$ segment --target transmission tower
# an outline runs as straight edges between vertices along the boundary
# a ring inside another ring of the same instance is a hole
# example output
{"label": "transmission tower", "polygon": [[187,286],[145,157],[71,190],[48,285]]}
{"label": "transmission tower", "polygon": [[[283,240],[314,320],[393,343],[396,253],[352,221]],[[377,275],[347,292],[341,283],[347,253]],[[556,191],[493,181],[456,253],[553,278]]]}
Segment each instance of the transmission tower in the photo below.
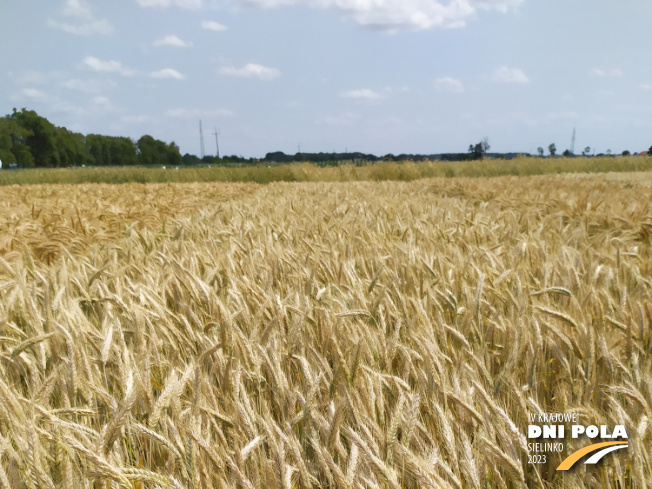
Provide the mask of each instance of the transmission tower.
{"label": "transmission tower", "polygon": [[202,125],[202,121],[200,119],[199,123],[200,143],[200,150],[201,158],[204,158],[205,154],[204,140],[203,133]]}
{"label": "transmission tower", "polygon": [[574,127],[573,131],[570,150],[571,155],[574,155],[574,148],[576,136],[576,131]]}
{"label": "transmission tower", "polygon": [[215,127],[213,134],[215,136],[216,146],[216,158],[220,159],[219,147],[218,136],[222,133],[218,133]]}

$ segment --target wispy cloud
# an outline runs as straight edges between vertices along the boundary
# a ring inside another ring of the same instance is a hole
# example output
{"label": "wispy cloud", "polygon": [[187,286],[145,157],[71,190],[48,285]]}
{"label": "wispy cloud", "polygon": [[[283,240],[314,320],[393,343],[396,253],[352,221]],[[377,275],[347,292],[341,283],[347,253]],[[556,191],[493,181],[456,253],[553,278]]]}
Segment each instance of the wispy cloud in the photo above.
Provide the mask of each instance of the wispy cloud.
{"label": "wispy cloud", "polygon": [[111,23],[103,19],[96,19],[93,15],[90,7],[86,0],[67,0],[60,12],[59,17],[63,17],[66,20],[54,19],[48,19],[48,26],[71,34],[88,36],[96,34],[103,35],[108,35],[112,33],[114,29]]}
{"label": "wispy cloud", "polygon": [[185,48],[193,46],[193,43],[189,41],[185,41],[181,39],[175,35],[167,35],[159,39],[154,42],[154,46],[161,47],[165,46]]}
{"label": "wispy cloud", "polygon": [[373,100],[382,98],[382,94],[370,89],[364,88],[360,89],[347,91],[341,93],[340,96],[344,98],[357,99],[369,100]]}
{"label": "wispy cloud", "polygon": [[173,6],[179,7],[183,9],[191,10],[201,8],[203,4],[202,0],[135,0],[141,7],[148,8],[167,8]]}
{"label": "wispy cloud", "polygon": [[270,81],[280,76],[281,72],[277,69],[256,64],[250,63],[240,68],[234,67],[224,67],[219,70],[219,73],[226,76],[232,76],[250,78],[256,78],[261,80]]}
{"label": "wispy cloud", "polygon": [[49,19],[48,22],[48,26],[54,28],[61,30],[70,34],[85,36],[94,35],[92,34],[108,35],[113,32],[113,27],[107,20],[99,20],[80,24],[76,24]]}
{"label": "wispy cloud", "polygon": [[186,77],[178,71],[171,68],[166,68],[150,73],[150,77],[160,79],[169,79],[184,80]]}
{"label": "wispy cloud", "polygon": [[84,0],[67,0],[62,10],[62,14],[66,16],[79,18],[83,19],[88,20],[92,19],[92,15],[89,4]]}
{"label": "wispy cloud", "polygon": [[45,93],[37,89],[31,88],[24,88],[21,92],[23,96],[30,99],[35,100],[41,101],[46,99],[47,97]]}
{"label": "wispy cloud", "polygon": [[503,83],[527,83],[530,81],[526,75],[518,68],[510,68],[503,66],[494,71],[491,77],[492,81]]}
{"label": "wispy cloud", "polygon": [[590,73],[595,76],[602,77],[620,77],[624,75],[624,73],[619,69],[613,69],[609,71],[601,70],[603,69],[594,68]]}
{"label": "wispy cloud", "polygon": [[463,83],[455,78],[446,76],[447,77],[436,78],[434,85],[435,89],[441,92],[456,93],[463,93],[465,90]]}
{"label": "wispy cloud", "polygon": [[212,21],[204,21],[201,23],[201,27],[206,30],[216,31],[216,32],[228,30],[226,26],[215,21],[210,20]]}
{"label": "wispy cloud", "polygon": [[136,73],[132,70],[123,66],[121,62],[113,60],[102,60],[92,56],[88,56],[83,60],[83,64],[86,68],[96,72],[111,73],[116,73],[125,76],[131,76]]}
{"label": "wispy cloud", "polygon": [[60,83],[60,86],[71,90],[88,93],[97,93],[107,89],[115,87],[115,82],[108,80],[98,80],[92,79],[88,80],[84,80],[73,78]]}
{"label": "wispy cloud", "polygon": [[95,105],[100,106],[105,108],[109,108],[111,107],[111,103],[109,98],[104,96],[97,96],[92,98],[92,100]]}
{"label": "wispy cloud", "polygon": [[525,0],[457,0],[452,2],[439,0],[279,0],[236,0],[242,4],[249,7],[269,8],[292,5],[305,5],[318,8],[331,8],[362,25],[388,32],[394,32],[404,30],[421,30],[441,28],[462,27],[468,20],[472,18],[478,9],[490,9],[505,12],[509,9],[520,5]]}
{"label": "wispy cloud", "polygon": [[486,9],[492,9],[497,10],[501,12],[507,12],[511,8],[519,6],[525,0],[470,0],[471,4],[479,8]]}

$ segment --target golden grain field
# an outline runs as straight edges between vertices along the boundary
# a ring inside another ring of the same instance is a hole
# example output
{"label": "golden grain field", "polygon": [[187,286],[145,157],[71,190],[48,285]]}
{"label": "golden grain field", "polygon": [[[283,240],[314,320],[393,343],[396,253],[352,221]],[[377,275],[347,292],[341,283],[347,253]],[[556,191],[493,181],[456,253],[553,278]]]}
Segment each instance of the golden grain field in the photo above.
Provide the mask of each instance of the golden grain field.
{"label": "golden grain field", "polygon": [[[212,183],[16,186],[2,188],[0,207],[0,488],[496,488],[505,487],[652,488],[650,412],[652,404],[652,173],[618,175],[427,179],[405,182],[226,184]],[[587,441],[568,439],[564,453],[550,454],[545,464],[528,464],[528,415],[555,412],[578,413],[585,424],[626,426],[630,444],[593,466],[581,464],[567,473],[554,470],[565,457]]]}

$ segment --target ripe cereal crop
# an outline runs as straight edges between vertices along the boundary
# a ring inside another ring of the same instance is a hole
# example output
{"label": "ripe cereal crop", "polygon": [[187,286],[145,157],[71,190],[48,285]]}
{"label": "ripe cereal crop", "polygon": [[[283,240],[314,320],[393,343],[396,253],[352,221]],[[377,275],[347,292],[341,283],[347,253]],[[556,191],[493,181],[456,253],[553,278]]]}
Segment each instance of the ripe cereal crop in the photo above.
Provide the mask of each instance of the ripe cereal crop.
{"label": "ripe cereal crop", "polygon": [[[409,181],[229,183],[150,183],[5,186],[0,207],[0,487],[7,488],[518,488],[640,488],[652,486],[650,423],[652,400],[652,173],[477,178],[432,178]],[[563,453],[549,453],[545,464],[528,464],[527,426],[532,413],[575,413],[588,425],[624,425],[630,445],[593,465],[583,465],[564,473],[555,470],[565,456],[582,446],[582,440],[567,439]]]}

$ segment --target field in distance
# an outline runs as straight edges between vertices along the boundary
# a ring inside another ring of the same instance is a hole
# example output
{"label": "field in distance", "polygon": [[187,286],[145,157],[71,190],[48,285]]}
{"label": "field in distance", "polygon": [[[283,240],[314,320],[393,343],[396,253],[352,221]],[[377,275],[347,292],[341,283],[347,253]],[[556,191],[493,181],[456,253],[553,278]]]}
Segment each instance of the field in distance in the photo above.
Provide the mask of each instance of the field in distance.
{"label": "field in distance", "polygon": [[641,156],[613,157],[601,157],[547,158],[521,157],[510,160],[455,161],[393,162],[382,161],[376,163],[346,164],[322,167],[308,163],[277,164],[228,167],[220,166],[141,167],[137,166],[45,169],[31,169],[16,171],[0,171],[0,185],[24,184],[83,183],[128,183],[201,182],[245,182],[266,183],[283,181],[287,182],[336,181],[410,181],[423,178],[449,177],[470,177],[521,176],[570,173],[591,173],[652,171],[652,157]]}
{"label": "field in distance", "polygon": [[[200,183],[33,185],[3,187],[0,220],[0,487],[355,488],[644,487],[652,476],[650,425],[652,338],[652,179],[649,173],[642,174],[420,179],[408,182]],[[554,470],[567,455],[587,444],[587,439],[566,439],[563,453],[550,453],[543,464],[528,464],[528,416],[539,413],[578,413],[584,425],[625,425],[630,446],[566,473]]]}

